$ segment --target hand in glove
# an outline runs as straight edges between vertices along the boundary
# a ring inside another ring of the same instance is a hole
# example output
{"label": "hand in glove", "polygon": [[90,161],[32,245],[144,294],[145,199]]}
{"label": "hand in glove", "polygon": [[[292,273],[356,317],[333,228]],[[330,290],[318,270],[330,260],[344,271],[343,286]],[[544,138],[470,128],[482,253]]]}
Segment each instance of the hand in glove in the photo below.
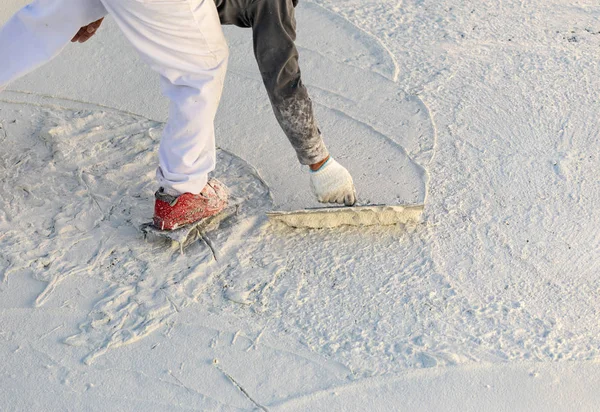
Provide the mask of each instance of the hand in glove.
{"label": "hand in glove", "polygon": [[319,202],[324,203],[342,203],[348,206],[354,205],[356,201],[356,193],[352,178],[349,171],[330,157],[318,170],[310,172],[311,187]]}

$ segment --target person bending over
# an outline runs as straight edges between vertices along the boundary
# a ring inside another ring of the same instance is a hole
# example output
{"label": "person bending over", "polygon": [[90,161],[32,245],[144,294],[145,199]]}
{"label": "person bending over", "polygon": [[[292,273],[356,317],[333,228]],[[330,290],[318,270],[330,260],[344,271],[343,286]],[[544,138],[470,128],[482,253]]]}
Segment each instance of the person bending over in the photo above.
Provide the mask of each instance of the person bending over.
{"label": "person bending over", "polygon": [[221,97],[228,59],[228,48],[220,24],[231,24],[252,29],[254,52],[275,116],[296,152],[299,161],[310,168],[310,183],[317,200],[324,203],[343,203],[351,207],[356,201],[355,188],[350,173],[330,156],[315,120],[311,101],[301,78],[297,50],[294,43],[296,22],[294,12],[296,0],[38,0],[17,12],[0,30],[0,54],[3,58],[0,67],[0,92],[11,82],[53,59],[70,42],[85,42],[96,33],[106,15],[110,14],[144,61],[159,74],[162,93],[170,100],[169,115],[159,147],[159,163],[156,174],[158,188],[155,197],[154,225],[160,229],[171,230],[219,213],[228,205],[228,190],[223,184],[209,176],[216,166],[214,119]]}

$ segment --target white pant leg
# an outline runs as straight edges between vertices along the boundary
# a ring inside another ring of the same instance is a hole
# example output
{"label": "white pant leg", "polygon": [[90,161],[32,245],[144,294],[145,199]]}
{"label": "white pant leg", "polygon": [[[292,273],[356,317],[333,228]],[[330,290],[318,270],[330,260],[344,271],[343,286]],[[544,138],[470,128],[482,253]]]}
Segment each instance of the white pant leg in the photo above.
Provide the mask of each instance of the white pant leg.
{"label": "white pant leg", "polygon": [[106,11],[100,0],[38,0],[18,11],[0,30],[0,90],[4,89],[9,83],[21,77],[54,58],[66,46],[81,27],[99,19],[106,15]]}
{"label": "white pant leg", "polygon": [[210,172],[214,169],[216,160],[214,120],[222,92],[228,58],[228,48],[223,34],[214,0],[101,0],[127,37],[152,69],[160,74],[163,94],[170,99],[169,118],[160,144],[157,177],[159,184],[169,191],[199,193],[205,186]]}

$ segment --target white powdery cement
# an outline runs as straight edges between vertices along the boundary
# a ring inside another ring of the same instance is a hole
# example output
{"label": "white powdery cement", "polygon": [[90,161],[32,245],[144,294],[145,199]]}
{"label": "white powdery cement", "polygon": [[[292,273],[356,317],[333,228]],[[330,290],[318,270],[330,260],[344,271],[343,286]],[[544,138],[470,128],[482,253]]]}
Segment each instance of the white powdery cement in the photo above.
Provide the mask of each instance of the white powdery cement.
{"label": "white powdery cement", "polygon": [[[102,411],[108,399],[114,410],[182,410],[188,408],[211,410],[303,410],[323,406],[330,410],[360,410],[363,401],[374,410],[415,410],[411,404],[430,410],[505,410],[596,410],[598,374],[600,282],[596,268],[600,255],[597,121],[600,105],[594,96],[600,85],[598,6],[586,1],[574,4],[565,0],[505,1],[497,3],[408,1],[318,1],[361,28],[309,6],[316,18],[298,23],[302,31],[348,29],[344,42],[350,50],[367,50],[368,57],[350,56],[347,65],[334,65],[325,85],[315,85],[315,100],[328,102],[320,114],[333,120],[323,130],[365,131],[379,147],[401,153],[405,143],[390,130],[393,111],[377,117],[378,109],[403,106],[406,96],[418,94],[417,108],[426,103],[436,123],[437,141],[425,137],[425,147],[405,153],[437,154],[424,172],[431,175],[424,226],[316,231],[273,228],[258,220],[231,227],[219,239],[227,259],[218,265],[201,245],[186,255],[157,244],[143,245],[134,224],[126,225],[127,216],[148,216],[151,212],[152,143],[156,145],[158,124],[128,114],[86,106],[89,125],[111,131],[98,142],[85,126],[95,146],[120,140],[128,152],[113,156],[120,174],[97,180],[84,171],[103,159],[104,148],[87,159],[74,112],[1,105],[22,120],[2,161],[41,188],[24,202],[25,192],[3,196],[4,210],[32,218],[24,234],[0,237],[2,255],[11,257],[0,300],[3,403],[11,409],[62,410],[79,406]],[[118,109],[128,104],[161,114],[156,87],[138,74],[132,53],[103,63],[129,83],[116,92],[104,82],[72,81],[67,91],[77,98],[92,96],[113,100]],[[80,67],[58,62],[41,78],[22,81],[33,89],[87,73],[91,56],[107,56],[120,37],[108,25],[101,38],[71,52]],[[233,139],[243,128],[232,108],[223,107],[219,126],[226,141],[265,151],[253,128],[241,139]],[[356,66],[403,97],[388,104],[369,93],[355,75]],[[119,211],[121,229],[102,219],[93,197],[99,202],[137,210]],[[60,124],[65,134],[48,145],[34,139],[55,127],[39,120],[51,118]],[[328,47],[322,35],[321,43],[301,44],[309,61]],[[265,96],[249,107],[268,122],[272,115]],[[36,205],[44,206],[41,187],[68,197],[48,198],[49,211],[35,215]],[[55,219],[64,235],[49,243],[46,222]],[[250,78],[244,85],[263,93],[251,69],[230,75]],[[272,176],[269,187],[300,187]],[[63,267],[50,293],[43,294],[55,277],[48,268]],[[75,206],[69,206],[69,194],[80,193]],[[43,169],[43,160],[54,162],[56,170]],[[124,144],[132,134],[141,147]],[[70,336],[82,347],[62,344]],[[246,52],[243,64],[253,66],[252,56]],[[329,49],[327,59],[344,64]],[[115,186],[127,195],[121,204]],[[56,99],[44,103],[72,107]]]}

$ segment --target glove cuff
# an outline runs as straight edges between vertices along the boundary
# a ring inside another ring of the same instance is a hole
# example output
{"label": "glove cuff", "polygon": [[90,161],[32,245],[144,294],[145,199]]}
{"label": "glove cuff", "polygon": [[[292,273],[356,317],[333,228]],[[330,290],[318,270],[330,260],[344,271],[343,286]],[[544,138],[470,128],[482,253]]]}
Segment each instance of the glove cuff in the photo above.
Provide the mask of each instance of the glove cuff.
{"label": "glove cuff", "polygon": [[309,169],[310,173],[317,173],[322,170],[331,162],[335,162],[335,161],[330,155],[329,158],[316,170]]}

